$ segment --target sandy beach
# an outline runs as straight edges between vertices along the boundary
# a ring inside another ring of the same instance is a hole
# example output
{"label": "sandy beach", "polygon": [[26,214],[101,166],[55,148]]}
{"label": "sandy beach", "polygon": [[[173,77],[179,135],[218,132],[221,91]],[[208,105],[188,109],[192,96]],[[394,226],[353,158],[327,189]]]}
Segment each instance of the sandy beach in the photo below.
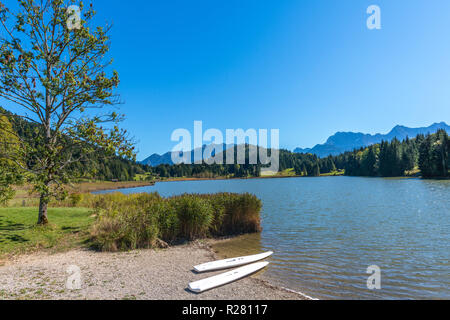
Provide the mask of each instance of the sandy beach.
{"label": "sandy beach", "polygon": [[[262,279],[260,273],[225,286],[200,294],[191,293],[186,289],[189,282],[204,278],[206,274],[197,274],[192,271],[193,265],[213,260],[217,258],[213,252],[206,243],[198,242],[164,249],[156,250],[140,250],[122,253],[105,253],[82,249],[77,249],[66,252],[53,254],[45,253],[37,253],[19,256],[0,267],[0,299],[33,299],[120,300],[124,299],[141,300],[209,300],[213,299],[238,300],[269,299],[277,300],[282,299],[293,300],[306,299],[302,295],[277,287]],[[68,276],[67,269],[71,264],[79,267],[81,271],[81,290],[70,290],[65,287]],[[205,277],[213,275],[218,273],[209,273]]]}

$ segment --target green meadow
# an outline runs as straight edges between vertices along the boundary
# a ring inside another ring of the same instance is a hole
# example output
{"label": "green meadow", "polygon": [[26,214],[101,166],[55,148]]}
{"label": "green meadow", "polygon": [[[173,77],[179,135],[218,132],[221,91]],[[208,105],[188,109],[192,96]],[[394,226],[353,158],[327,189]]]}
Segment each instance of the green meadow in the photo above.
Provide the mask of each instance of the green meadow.
{"label": "green meadow", "polygon": [[12,207],[0,208],[0,258],[13,255],[41,250],[58,251],[82,246],[105,251],[123,251],[141,248],[153,248],[165,245],[205,238],[260,232],[260,219],[261,201],[253,195],[243,194],[222,193],[211,195],[183,195],[164,199],[158,193],[125,195],[120,193],[97,195],[86,193],[84,194],[73,194],[63,201],[53,201],[48,213],[49,225],[37,225],[38,207]]}
{"label": "green meadow", "polygon": [[89,237],[89,229],[95,219],[92,213],[92,209],[80,208],[49,208],[50,224],[45,226],[37,226],[37,216],[38,208],[31,207],[21,208],[16,208],[0,208],[0,257],[4,255],[26,253],[41,249],[61,250],[78,246],[83,245]]}

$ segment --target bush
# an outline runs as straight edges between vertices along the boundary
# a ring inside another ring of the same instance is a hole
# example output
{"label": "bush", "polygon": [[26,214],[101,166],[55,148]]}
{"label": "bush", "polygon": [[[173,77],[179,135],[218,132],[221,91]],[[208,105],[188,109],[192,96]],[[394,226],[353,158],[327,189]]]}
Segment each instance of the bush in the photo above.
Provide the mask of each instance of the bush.
{"label": "bush", "polygon": [[70,206],[71,205],[73,207],[77,207],[81,202],[83,198],[83,195],[78,193],[76,193],[69,195]]}
{"label": "bush", "polygon": [[162,198],[158,193],[144,194],[124,195],[120,193],[101,195],[90,195],[82,198],[81,205],[87,207],[95,208],[97,212],[97,219],[92,229],[92,240],[95,246],[102,250],[112,251],[154,247],[158,239],[170,242],[178,240],[192,240],[205,237],[231,235],[256,232],[260,231],[260,218],[261,202],[256,196],[248,194],[242,194],[222,193],[210,195],[193,195],[187,194],[169,198]]}
{"label": "bush", "polygon": [[94,246],[101,250],[108,251],[117,251],[119,248],[118,244],[120,243],[122,238],[121,229],[121,222],[117,219],[110,217],[101,217],[94,225],[91,232],[92,239]]}
{"label": "bush", "polygon": [[96,222],[93,227],[92,233],[92,239],[94,246],[100,249],[108,251],[125,250],[141,248],[150,248],[154,246],[159,235],[158,222],[158,217],[150,206],[146,208],[134,206],[123,206],[120,204],[109,206],[109,210],[101,209],[98,210],[98,217]]}
{"label": "bush", "polygon": [[262,206],[261,201],[254,195],[247,193],[243,194],[223,193],[217,193],[219,194],[205,195],[198,195],[198,196],[209,200],[214,209],[214,220],[212,226],[212,233],[217,236],[233,235],[247,233],[261,232],[260,221],[260,213]]}
{"label": "bush", "polygon": [[192,240],[198,238],[207,236],[214,217],[213,208],[207,200],[195,195],[183,195],[183,196],[169,199],[174,203],[179,221],[180,237]]}
{"label": "bush", "polygon": [[179,237],[180,231],[180,220],[178,216],[177,212],[175,208],[169,200],[165,200],[154,203],[152,208],[157,213],[160,232],[160,238],[170,242],[175,241]]}
{"label": "bush", "polygon": [[260,224],[260,213],[262,206],[262,202],[255,196],[247,193],[240,195],[224,194],[220,195],[220,200],[222,203],[225,211],[218,229],[220,235],[238,234],[259,232],[261,231]]}

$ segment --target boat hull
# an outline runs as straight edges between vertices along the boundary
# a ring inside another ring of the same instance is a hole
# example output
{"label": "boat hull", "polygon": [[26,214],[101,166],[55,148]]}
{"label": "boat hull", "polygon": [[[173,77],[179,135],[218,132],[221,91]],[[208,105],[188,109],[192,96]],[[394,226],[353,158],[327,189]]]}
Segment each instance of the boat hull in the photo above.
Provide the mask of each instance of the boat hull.
{"label": "boat hull", "polygon": [[274,253],[271,251],[255,255],[240,257],[227,259],[216,261],[205,263],[200,265],[194,266],[194,270],[199,273],[204,272],[215,271],[220,270],[237,267],[256,262],[264,259],[272,255]]}
{"label": "boat hull", "polygon": [[243,278],[265,268],[270,262],[258,262],[252,264],[241,267],[212,277],[189,283],[188,288],[191,292],[199,293],[230,283]]}

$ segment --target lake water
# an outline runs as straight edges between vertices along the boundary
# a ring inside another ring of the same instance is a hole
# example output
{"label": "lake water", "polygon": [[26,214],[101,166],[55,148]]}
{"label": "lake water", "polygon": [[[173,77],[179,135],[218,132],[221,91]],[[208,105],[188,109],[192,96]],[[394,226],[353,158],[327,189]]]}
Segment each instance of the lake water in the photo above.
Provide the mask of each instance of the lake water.
{"label": "lake water", "polygon": [[[268,250],[275,252],[268,269],[263,276],[279,285],[322,299],[450,299],[450,181],[440,181],[413,179],[394,179],[347,177],[325,177],[317,178],[260,179],[171,182],[159,183],[151,187],[119,190],[124,193],[149,192],[158,191],[163,197],[185,193],[248,192],[257,195],[263,202],[262,219],[263,233],[244,236],[216,246],[217,250],[227,256],[248,254]],[[367,267],[375,265],[381,269],[381,290],[371,290],[367,289]]]}

